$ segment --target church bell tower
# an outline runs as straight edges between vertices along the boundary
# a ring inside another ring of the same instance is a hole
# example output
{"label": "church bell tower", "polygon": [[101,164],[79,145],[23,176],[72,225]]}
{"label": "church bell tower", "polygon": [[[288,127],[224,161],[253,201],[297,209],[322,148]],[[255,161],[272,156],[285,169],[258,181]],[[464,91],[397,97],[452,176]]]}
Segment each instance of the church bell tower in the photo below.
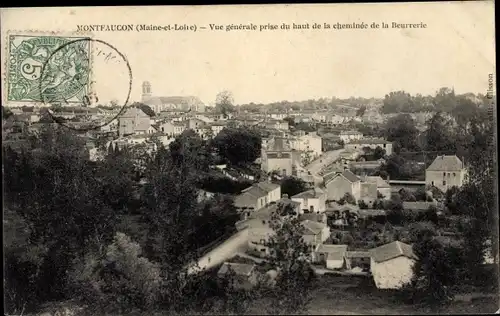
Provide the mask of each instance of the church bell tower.
{"label": "church bell tower", "polygon": [[148,81],[144,81],[142,85],[142,101],[144,101],[152,97],[151,89],[151,85]]}

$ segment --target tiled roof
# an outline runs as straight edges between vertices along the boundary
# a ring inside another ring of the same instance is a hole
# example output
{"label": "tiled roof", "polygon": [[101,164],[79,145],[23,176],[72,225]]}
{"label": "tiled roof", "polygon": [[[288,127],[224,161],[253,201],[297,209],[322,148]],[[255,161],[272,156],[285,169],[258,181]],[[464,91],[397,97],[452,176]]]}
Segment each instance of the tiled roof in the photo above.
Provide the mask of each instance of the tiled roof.
{"label": "tiled roof", "polygon": [[459,171],[463,168],[463,164],[461,160],[455,155],[449,156],[451,155],[443,156],[438,156],[427,169],[427,171]]}
{"label": "tiled roof", "polygon": [[267,192],[270,192],[280,187],[280,185],[267,181],[263,181],[265,182],[260,182],[255,185],[257,186],[263,190]]}
{"label": "tiled roof", "polygon": [[314,188],[297,194],[291,197],[294,198],[307,198],[305,199],[314,198],[319,198],[325,192],[318,188]]}
{"label": "tiled roof", "polygon": [[329,253],[342,252],[346,252],[348,247],[347,245],[342,245],[324,244],[320,244],[316,250],[316,252]]}
{"label": "tiled roof", "polygon": [[344,170],[344,172],[342,174],[345,178],[351,182],[356,182],[361,180],[353,173],[349,170]]}
{"label": "tiled roof", "polygon": [[250,187],[242,191],[242,193],[246,194],[250,194],[254,196],[259,198],[262,197],[267,196],[267,191],[258,186],[253,185],[253,186]]}
{"label": "tiled roof", "polygon": [[387,244],[381,246],[370,250],[370,253],[375,262],[382,262],[396,258],[400,256],[405,256],[411,259],[416,259],[416,257],[412,250],[412,246],[398,241],[394,241],[394,242]]}
{"label": "tiled roof", "polygon": [[252,272],[255,268],[255,265],[239,263],[233,263],[225,262],[221,267],[218,272],[219,275],[224,275],[228,273],[230,268],[236,275],[241,276],[250,276]]}
{"label": "tiled roof", "polygon": [[305,220],[301,222],[301,223],[305,229],[304,234],[305,235],[317,235],[325,228],[326,224],[313,221],[309,220]]}

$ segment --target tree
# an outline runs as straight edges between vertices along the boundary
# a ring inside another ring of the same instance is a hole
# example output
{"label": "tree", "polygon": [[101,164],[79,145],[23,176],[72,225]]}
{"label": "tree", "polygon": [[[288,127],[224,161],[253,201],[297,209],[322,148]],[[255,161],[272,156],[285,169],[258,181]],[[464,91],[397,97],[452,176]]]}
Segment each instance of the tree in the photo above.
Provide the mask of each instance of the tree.
{"label": "tree", "polygon": [[409,114],[399,114],[399,115],[388,119],[385,128],[385,136],[387,140],[392,142],[396,142],[399,147],[405,148],[409,150],[418,150],[417,139],[419,132],[413,119]]}
{"label": "tree", "polygon": [[361,106],[361,107],[357,109],[356,114],[356,116],[360,117],[363,116],[366,111],[367,108],[366,105],[365,105]]}
{"label": "tree", "polygon": [[243,127],[238,128],[225,128],[211,141],[211,147],[215,148],[220,155],[234,165],[243,165],[252,163],[261,155],[261,147],[262,141],[260,135],[250,129]]}
{"label": "tree", "polygon": [[286,194],[290,197],[299,193],[303,192],[307,190],[307,185],[302,179],[290,176],[286,177],[281,180],[281,192],[282,194]]}
{"label": "tree", "polygon": [[311,153],[313,152],[309,150],[304,152],[303,153],[302,161],[301,162],[302,166],[306,166],[310,164],[311,163],[313,159]]}
{"label": "tree", "polygon": [[314,287],[315,276],[309,264],[310,259],[311,249],[303,240],[303,227],[297,219],[279,217],[278,215],[274,215],[271,222],[271,227],[275,233],[269,238],[268,246],[271,250],[272,255],[270,259],[270,264],[278,273],[275,286],[270,289],[264,289],[265,296],[270,299],[270,303],[268,307],[269,312],[273,314],[299,314],[304,312],[312,298],[312,291]]}
{"label": "tree", "polygon": [[452,132],[452,123],[442,112],[438,112],[429,119],[427,123],[428,127],[426,131],[427,145],[426,150],[435,151],[443,151],[447,152],[454,151],[456,147],[455,146],[454,138]]}
{"label": "tree", "polygon": [[147,115],[151,117],[153,117],[156,115],[154,111],[150,106],[143,103],[137,102],[136,102],[132,104],[131,107],[135,107],[141,110]]}
{"label": "tree", "polygon": [[234,112],[234,99],[233,94],[229,91],[225,90],[217,94],[215,104],[215,111],[222,114],[227,117],[228,114]]}
{"label": "tree", "polygon": [[287,122],[288,122],[288,123],[290,127],[294,127],[295,125],[295,121],[293,117],[287,116],[289,117],[285,117],[283,120]]}
{"label": "tree", "polygon": [[410,94],[403,91],[398,91],[392,92],[385,96],[381,110],[382,113],[389,113],[408,112],[412,111],[413,105],[413,100]]}
{"label": "tree", "polygon": [[356,201],[353,195],[347,192],[346,192],[343,198],[347,203],[354,205],[356,205]]}
{"label": "tree", "polygon": [[450,246],[445,246],[428,233],[423,233],[413,246],[413,251],[417,259],[413,269],[413,277],[409,286],[409,290],[411,301],[415,303],[423,303],[431,305],[437,305],[445,303],[449,301],[453,298],[453,287],[458,281],[457,265],[459,256],[459,250]]}
{"label": "tree", "polygon": [[386,154],[386,150],[382,148],[379,146],[377,146],[374,151],[373,154],[373,158],[376,160],[383,158]]}

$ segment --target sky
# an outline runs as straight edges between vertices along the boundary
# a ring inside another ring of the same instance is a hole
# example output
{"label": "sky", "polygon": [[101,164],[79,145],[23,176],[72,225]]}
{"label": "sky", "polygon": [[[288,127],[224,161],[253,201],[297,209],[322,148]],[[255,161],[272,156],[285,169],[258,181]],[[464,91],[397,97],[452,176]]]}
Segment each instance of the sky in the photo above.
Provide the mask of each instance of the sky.
{"label": "sky", "polygon": [[[142,83],[149,80],[154,96],[194,95],[208,104],[213,104],[217,93],[224,90],[232,91],[236,104],[302,100],[317,98],[382,97],[391,91],[402,90],[412,93],[433,94],[442,86],[453,87],[457,93],[474,92],[486,93],[488,86],[488,74],[495,72],[494,21],[494,2],[386,4],[295,5],[237,6],[47,8],[29,8],[1,9],[2,40],[7,38],[8,34],[42,34],[49,31],[64,35],[76,31],[78,25],[101,24],[153,24],[163,25],[186,24],[197,27],[197,31],[115,32],[95,31],[92,37],[113,45],[128,61],[132,74],[130,101],[140,101]],[[426,23],[426,29],[385,29],[343,30],[323,29],[256,31],[210,31],[209,24],[254,24],[258,25],[306,24],[367,23]],[[97,84],[104,99],[121,98],[128,94],[128,69],[119,66],[103,67],[98,70]],[[2,54],[2,87],[6,82],[6,54]],[[7,51],[6,42],[2,41],[2,52]]]}

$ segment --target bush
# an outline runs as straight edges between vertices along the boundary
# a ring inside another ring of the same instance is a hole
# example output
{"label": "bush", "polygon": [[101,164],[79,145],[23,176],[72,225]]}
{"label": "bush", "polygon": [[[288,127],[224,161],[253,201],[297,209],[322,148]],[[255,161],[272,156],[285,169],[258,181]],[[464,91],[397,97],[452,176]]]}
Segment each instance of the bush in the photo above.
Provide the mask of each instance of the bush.
{"label": "bush", "polygon": [[368,209],[368,205],[362,200],[359,200],[358,203],[360,209]]}
{"label": "bush", "polygon": [[74,287],[78,292],[81,299],[90,303],[96,304],[105,311],[124,313],[136,309],[143,309],[151,307],[157,300],[160,287],[160,270],[158,266],[147,259],[140,256],[142,252],[141,247],[136,243],[131,241],[129,237],[122,233],[117,233],[112,244],[107,247],[105,254],[101,255],[94,252],[88,252],[83,261],[76,264],[70,276]]}

